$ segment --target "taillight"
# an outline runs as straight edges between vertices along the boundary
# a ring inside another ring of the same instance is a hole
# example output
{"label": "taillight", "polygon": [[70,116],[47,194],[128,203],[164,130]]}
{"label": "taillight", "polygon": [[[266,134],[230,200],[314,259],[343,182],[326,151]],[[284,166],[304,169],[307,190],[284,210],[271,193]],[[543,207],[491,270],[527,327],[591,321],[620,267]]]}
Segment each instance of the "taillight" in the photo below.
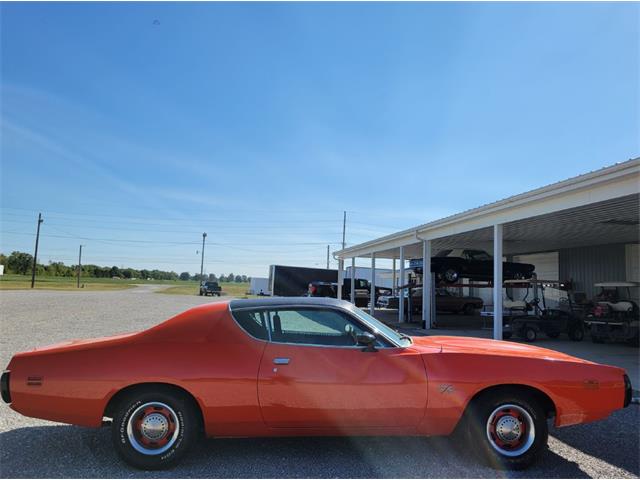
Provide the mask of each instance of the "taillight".
{"label": "taillight", "polygon": [[311,294],[315,294],[317,291],[317,287],[315,285],[309,284],[309,291]]}

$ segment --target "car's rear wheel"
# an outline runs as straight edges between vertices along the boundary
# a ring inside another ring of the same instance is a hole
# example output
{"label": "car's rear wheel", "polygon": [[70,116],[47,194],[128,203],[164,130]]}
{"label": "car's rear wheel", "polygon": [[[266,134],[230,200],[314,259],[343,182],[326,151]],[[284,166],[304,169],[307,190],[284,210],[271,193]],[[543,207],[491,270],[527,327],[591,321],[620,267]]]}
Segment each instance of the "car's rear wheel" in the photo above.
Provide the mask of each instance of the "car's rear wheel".
{"label": "car's rear wheel", "polygon": [[495,469],[520,470],[529,467],[547,447],[548,429],[544,411],[534,398],[524,393],[505,391],[488,394],[479,398],[470,406],[465,419],[468,443],[483,460]]}
{"label": "car's rear wheel", "polygon": [[116,450],[123,460],[134,467],[146,470],[158,470],[172,467],[186,454],[197,435],[199,429],[198,418],[193,406],[186,396],[168,389],[155,390],[139,389],[132,392],[120,401],[113,419],[112,430],[112,439]]}
{"label": "car's rear wheel", "polygon": [[528,326],[530,327],[525,327],[523,331],[523,338],[528,342],[534,342],[537,338],[537,334],[536,330],[532,327]]}
{"label": "car's rear wheel", "polygon": [[569,332],[569,338],[573,341],[582,341],[584,338],[585,333],[583,328],[579,326],[578,326],[571,328]]}

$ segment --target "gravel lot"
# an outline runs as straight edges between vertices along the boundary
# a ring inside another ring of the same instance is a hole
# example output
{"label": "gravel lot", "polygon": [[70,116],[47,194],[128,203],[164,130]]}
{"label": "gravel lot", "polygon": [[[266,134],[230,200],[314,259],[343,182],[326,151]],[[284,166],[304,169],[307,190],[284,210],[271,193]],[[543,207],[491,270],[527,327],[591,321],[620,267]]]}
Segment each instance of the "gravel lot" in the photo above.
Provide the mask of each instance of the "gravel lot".
{"label": "gravel lot", "polygon": [[[562,429],[551,428],[550,448],[540,465],[525,472],[500,473],[479,465],[444,438],[309,438],[287,439],[220,439],[203,441],[185,461],[174,470],[162,472],[139,472],[121,463],[112,449],[108,428],[88,429],[22,417],[1,403],[0,408],[0,474],[3,478],[14,477],[147,477],[154,478],[177,477],[242,477],[246,478],[333,477],[392,477],[401,478],[428,477],[597,478],[607,477],[638,478],[640,474],[640,418],[638,406],[634,405],[601,422]],[[14,352],[71,338],[86,338],[141,329],[157,323],[189,307],[213,300],[199,297],[154,294],[152,285],[124,291],[97,292],[0,291],[0,306],[2,326],[0,362],[4,368]]]}

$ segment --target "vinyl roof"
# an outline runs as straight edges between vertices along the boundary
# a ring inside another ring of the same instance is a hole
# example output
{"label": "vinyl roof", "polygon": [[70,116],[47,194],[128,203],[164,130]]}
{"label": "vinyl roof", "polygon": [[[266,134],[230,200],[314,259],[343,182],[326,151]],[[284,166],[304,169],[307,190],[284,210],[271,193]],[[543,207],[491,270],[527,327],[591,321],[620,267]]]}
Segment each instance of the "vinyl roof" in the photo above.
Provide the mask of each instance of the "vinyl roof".
{"label": "vinyl roof", "polygon": [[236,299],[229,301],[230,309],[271,307],[280,306],[303,306],[308,305],[312,306],[316,305],[321,306],[345,306],[350,307],[351,303],[344,300],[338,300],[334,298],[324,297],[263,297],[265,298],[245,299]]}

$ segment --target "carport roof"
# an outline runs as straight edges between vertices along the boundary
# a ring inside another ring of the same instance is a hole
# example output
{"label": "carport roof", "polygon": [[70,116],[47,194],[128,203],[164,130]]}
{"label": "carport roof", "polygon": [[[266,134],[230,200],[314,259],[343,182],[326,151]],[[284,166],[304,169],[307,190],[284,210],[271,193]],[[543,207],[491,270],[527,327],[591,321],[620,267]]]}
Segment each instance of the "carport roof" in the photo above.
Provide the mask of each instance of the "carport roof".
{"label": "carport roof", "polygon": [[472,247],[490,249],[492,238],[492,227],[496,224],[504,224],[504,254],[512,254],[544,251],[575,246],[639,242],[638,220],[640,209],[640,157],[584,174],[418,226],[341,250],[335,253],[336,258],[369,257],[375,253],[377,258],[399,258],[399,246],[405,246],[405,258],[422,258],[422,240],[431,239],[434,251],[444,248],[459,247]]}

